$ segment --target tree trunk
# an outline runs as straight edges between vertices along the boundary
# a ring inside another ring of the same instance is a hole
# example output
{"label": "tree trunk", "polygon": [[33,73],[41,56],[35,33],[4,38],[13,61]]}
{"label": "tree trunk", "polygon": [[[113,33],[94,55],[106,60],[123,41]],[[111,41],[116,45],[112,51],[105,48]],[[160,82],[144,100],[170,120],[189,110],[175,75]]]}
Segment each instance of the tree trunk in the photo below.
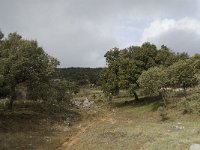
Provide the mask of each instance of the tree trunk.
{"label": "tree trunk", "polygon": [[11,93],[10,102],[8,106],[8,109],[11,110],[13,109],[13,103],[15,99],[16,101],[16,96],[15,87],[14,85],[11,89]]}
{"label": "tree trunk", "polygon": [[139,99],[138,96],[136,92],[132,93],[134,94],[135,100],[136,101],[140,100]]}
{"label": "tree trunk", "polygon": [[164,106],[165,108],[167,104],[166,103],[165,91],[161,91],[163,92],[161,93]]}
{"label": "tree trunk", "polygon": [[184,113],[189,113],[190,111],[189,104],[187,100],[187,93],[186,88],[182,88],[184,89],[184,95],[185,99],[184,106],[185,108],[183,109],[185,109],[183,113],[186,114]]}
{"label": "tree trunk", "polygon": [[12,110],[13,106],[14,99],[11,98],[9,104],[8,105],[8,109],[11,110]]}

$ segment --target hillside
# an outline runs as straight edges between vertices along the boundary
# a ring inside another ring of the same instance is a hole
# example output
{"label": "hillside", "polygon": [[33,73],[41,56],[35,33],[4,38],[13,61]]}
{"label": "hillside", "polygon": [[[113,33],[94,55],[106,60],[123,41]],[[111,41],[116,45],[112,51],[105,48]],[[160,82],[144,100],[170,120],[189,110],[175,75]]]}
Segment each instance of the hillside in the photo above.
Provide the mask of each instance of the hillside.
{"label": "hillside", "polygon": [[[190,107],[193,113],[183,115],[182,113],[184,98],[185,97],[180,95],[174,97],[178,102],[176,108],[172,98],[168,98],[168,107],[166,108],[167,118],[164,122],[161,119],[160,113],[158,110],[162,101],[162,99],[158,97],[148,97],[140,98],[140,103],[133,103],[133,101],[130,101],[131,97],[125,97],[122,92],[119,97],[115,97],[112,102],[111,107],[107,110],[104,106],[101,111],[104,110],[104,115],[99,117],[95,112],[98,110],[90,108],[89,111],[93,111],[95,117],[91,120],[86,119],[81,121],[79,127],[79,132],[73,135],[70,139],[63,143],[59,150],[125,150],[171,150],[187,150],[194,143],[200,143],[199,137],[200,135],[200,125],[199,116],[196,112],[197,108],[193,105],[195,101],[191,99],[197,96],[194,89],[189,92],[190,99]],[[173,92],[177,94],[180,92]]]}
{"label": "hillside", "polygon": [[79,85],[83,85],[90,84],[99,85],[100,83],[99,84],[100,75],[103,69],[104,68],[84,68],[76,67],[73,67],[69,68],[58,68],[59,76],[64,79],[71,81],[73,81],[79,84]]}

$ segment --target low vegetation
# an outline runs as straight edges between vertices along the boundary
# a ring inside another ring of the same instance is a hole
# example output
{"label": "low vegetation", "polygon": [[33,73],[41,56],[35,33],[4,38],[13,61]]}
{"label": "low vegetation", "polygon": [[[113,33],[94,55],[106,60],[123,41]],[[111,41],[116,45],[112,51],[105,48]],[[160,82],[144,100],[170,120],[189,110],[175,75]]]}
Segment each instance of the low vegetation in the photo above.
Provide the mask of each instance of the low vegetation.
{"label": "low vegetation", "polygon": [[[123,96],[124,93],[120,92],[119,96],[114,96],[112,100],[112,104],[110,104],[110,108],[106,112],[104,116],[91,122],[84,124],[84,130],[80,130],[80,132],[73,137],[73,141],[67,141],[60,149],[67,150],[65,149],[76,150],[76,149],[83,150],[90,150],[94,149],[103,150],[120,150],[124,149],[131,150],[136,149],[147,150],[145,149],[152,150],[159,149],[168,150],[172,150],[189,149],[190,145],[194,143],[199,143],[200,128],[199,123],[199,115],[195,112],[198,110],[195,105],[190,105],[192,113],[183,115],[182,111],[184,108],[184,95],[180,95],[180,92],[174,91],[172,95],[168,95],[167,108],[161,107],[162,103],[162,98],[157,96],[145,97],[140,97],[140,101],[134,104],[130,97]],[[192,91],[188,91],[188,97],[190,97],[189,103],[193,104],[200,100],[198,99],[192,99],[192,97],[196,97],[196,92]],[[173,103],[174,99],[179,100],[177,104]]]}
{"label": "low vegetation", "polygon": [[94,86],[99,86],[100,84],[100,75],[102,71],[103,68],[78,68],[72,67],[70,68],[59,68],[57,69],[58,73],[58,77],[61,78],[65,79],[66,80],[76,82],[78,86],[89,86],[87,85]]}
{"label": "low vegetation", "polygon": [[114,48],[108,51],[105,55],[107,67],[103,68],[58,68],[59,62],[57,59],[49,55],[38,45],[37,41],[24,39],[18,33],[12,33],[5,37],[0,31],[0,145],[0,149],[67,149],[74,150],[107,149],[111,150],[122,149],[148,149],[152,150],[159,149],[188,149],[192,143],[199,143],[200,128],[199,124],[200,106],[200,53],[190,57],[187,53],[175,53],[166,46],[162,46],[158,49],[155,45],[147,42],[139,46],[131,46],[124,49]]}

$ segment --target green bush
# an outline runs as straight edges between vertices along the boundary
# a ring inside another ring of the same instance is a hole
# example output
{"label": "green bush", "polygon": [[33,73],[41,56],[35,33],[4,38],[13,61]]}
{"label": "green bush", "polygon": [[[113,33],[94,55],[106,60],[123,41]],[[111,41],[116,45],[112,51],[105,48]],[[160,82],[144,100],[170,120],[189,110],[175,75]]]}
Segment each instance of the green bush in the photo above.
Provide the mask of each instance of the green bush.
{"label": "green bush", "polygon": [[165,107],[160,106],[158,109],[159,114],[161,122],[162,121],[164,121],[168,119],[167,112]]}

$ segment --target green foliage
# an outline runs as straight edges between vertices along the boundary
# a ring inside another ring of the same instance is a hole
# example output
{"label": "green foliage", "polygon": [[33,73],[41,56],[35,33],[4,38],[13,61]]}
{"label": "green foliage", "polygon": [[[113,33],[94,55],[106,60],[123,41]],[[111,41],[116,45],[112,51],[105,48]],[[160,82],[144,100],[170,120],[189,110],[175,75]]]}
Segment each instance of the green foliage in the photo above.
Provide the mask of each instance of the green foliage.
{"label": "green foliage", "polygon": [[[156,59],[158,59],[157,54],[158,56],[158,51],[155,45],[147,42],[141,45],[141,47],[131,46],[125,49],[119,50],[121,49],[115,48],[114,48],[109,51],[105,54],[107,66],[108,66],[105,70],[102,76],[102,85],[104,93],[110,93],[114,95],[118,94],[120,89],[125,89],[129,91],[131,95],[134,95],[137,100],[137,95],[135,92],[139,87],[139,85],[137,81],[142,72],[149,69],[150,68],[158,65]],[[161,60],[166,58],[159,58],[160,62]]]}
{"label": "green foliage", "polygon": [[146,95],[155,96],[153,95],[158,95],[161,91],[162,89],[166,87],[168,79],[167,80],[166,70],[165,72],[164,68],[158,67],[153,67],[149,69],[148,70],[143,72],[140,76],[138,80],[140,87],[141,88],[143,89],[143,93]]}
{"label": "green foliage", "polygon": [[164,121],[168,119],[167,112],[165,107],[159,107],[158,110],[161,122],[162,121]]}
{"label": "green foliage", "polygon": [[50,56],[46,53],[44,51],[41,47],[39,47],[36,41],[30,40],[26,40],[16,33],[12,33],[8,35],[8,37],[1,40],[0,51],[0,58],[1,76],[3,76],[4,82],[4,84],[0,87],[3,88],[8,88],[9,93],[8,94],[11,98],[10,108],[11,106],[12,108],[12,103],[16,98],[16,86],[22,83],[26,85],[28,87],[39,86],[44,83],[44,84],[48,83],[54,72],[56,67],[59,63],[56,59]]}
{"label": "green foliage", "polygon": [[197,81],[197,77],[195,76],[196,72],[195,68],[191,60],[180,60],[172,65],[168,68],[168,72],[170,80],[170,86],[174,87],[175,88],[181,88],[185,89],[194,86],[198,83]]}
{"label": "green foliage", "polygon": [[178,52],[176,56],[178,60],[186,60],[190,58],[188,54],[189,53],[184,52],[180,53]]}
{"label": "green foliage", "polygon": [[163,101],[163,105],[166,106],[167,104],[166,99],[167,95],[166,88],[167,88],[169,84],[169,80],[166,68],[160,67],[153,67],[149,69],[148,70],[143,72],[140,76],[138,80],[140,87],[142,90],[144,95],[153,96],[161,95]]}
{"label": "green foliage", "polygon": [[159,65],[164,66],[166,67],[171,65],[175,62],[177,61],[177,57],[175,53],[170,50],[167,46],[163,45],[162,45],[160,50],[158,50],[156,57],[156,63]]}
{"label": "green foliage", "polygon": [[120,52],[118,48],[114,48],[112,49],[106,53],[104,57],[106,57],[106,62],[108,66],[108,68],[105,68],[103,71],[101,78],[102,87],[103,91],[106,95],[106,96],[110,97],[110,93],[112,95],[118,95],[119,91],[119,66]]}
{"label": "green foliage", "polygon": [[113,70],[112,68],[106,68],[103,73],[101,77],[102,83],[102,87],[103,91],[106,95],[107,96],[111,95],[109,94],[114,95],[118,95],[119,91],[119,80],[117,75]]}
{"label": "green foliage", "polygon": [[35,100],[39,100],[48,101],[54,103],[58,103],[65,102],[70,103],[70,101],[72,97],[72,93],[76,94],[79,90],[78,86],[73,82],[70,82],[66,80],[52,80],[48,83],[50,84],[41,84],[40,86],[36,86],[33,88],[28,88],[28,94],[29,99]]}
{"label": "green foliage", "polygon": [[142,70],[146,70],[151,67],[156,66],[156,62],[155,59],[157,55],[157,49],[155,45],[148,42],[147,42],[143,44],[142,45],[138,51],[136,52],[135,57],[132,58],[135,59],[137,61],[141,62],[140,68],[142,68]]}
{"label": "green foliage", "polygon": [[9,86],[6,84],[4,76],[1,74],[0,77],[0,97],[7,97],[5,96],[9,95],[10,91]]}
{"label": "green foliage", "polygon": [[190,113],[190,107],[188,102],[187,93],[187,88],[193,87],[198,84],[198,79],[197,79],[195,66],[192,60],[188,59],[190,60],[181,60],[175,63],[168,68],[168,70],[170,81],[170,86],[174,88],[183,88],[183,92],[185,98],[184,103],[184,109],[183,113]]}
{"label": "green foliage", "polygon": [[196,80],[195,76],[197,76],[200,65],[199,56],[197,55],[191,60],[187,53],[175,53],[170,50],[167,46],[162,45],[159,50],[154,44],[147,42],[140,46],[131,46],[124,49],[114,48],[109,51],[105,54],[107,68],[105,68],[103,73],[101,77],[103,91],[107,96],[112,95],[117,95],[122,88],[126,90],[137,99],[136,89],[142,88],[144,94],[149,95],[162,95],[165,105],[167,100],[165,100],[167,87],[180,88],[186,88],[196,84]]}
{"label": "green foliage", "polygon": [[197,74],[198,73],[199,75],[200,71],[200,54],[198,54],[194,55],[191,59],[193,62],[194,67]]}
{"label": "green foliage", "polygon": [[80,86],[91,84],[96,86],[100,85],[99,81],[101,70],[102,72],[102,68],[58,68],[57,70],[58,74],[58,78],[60,78],[71,81],[75,82]]}

